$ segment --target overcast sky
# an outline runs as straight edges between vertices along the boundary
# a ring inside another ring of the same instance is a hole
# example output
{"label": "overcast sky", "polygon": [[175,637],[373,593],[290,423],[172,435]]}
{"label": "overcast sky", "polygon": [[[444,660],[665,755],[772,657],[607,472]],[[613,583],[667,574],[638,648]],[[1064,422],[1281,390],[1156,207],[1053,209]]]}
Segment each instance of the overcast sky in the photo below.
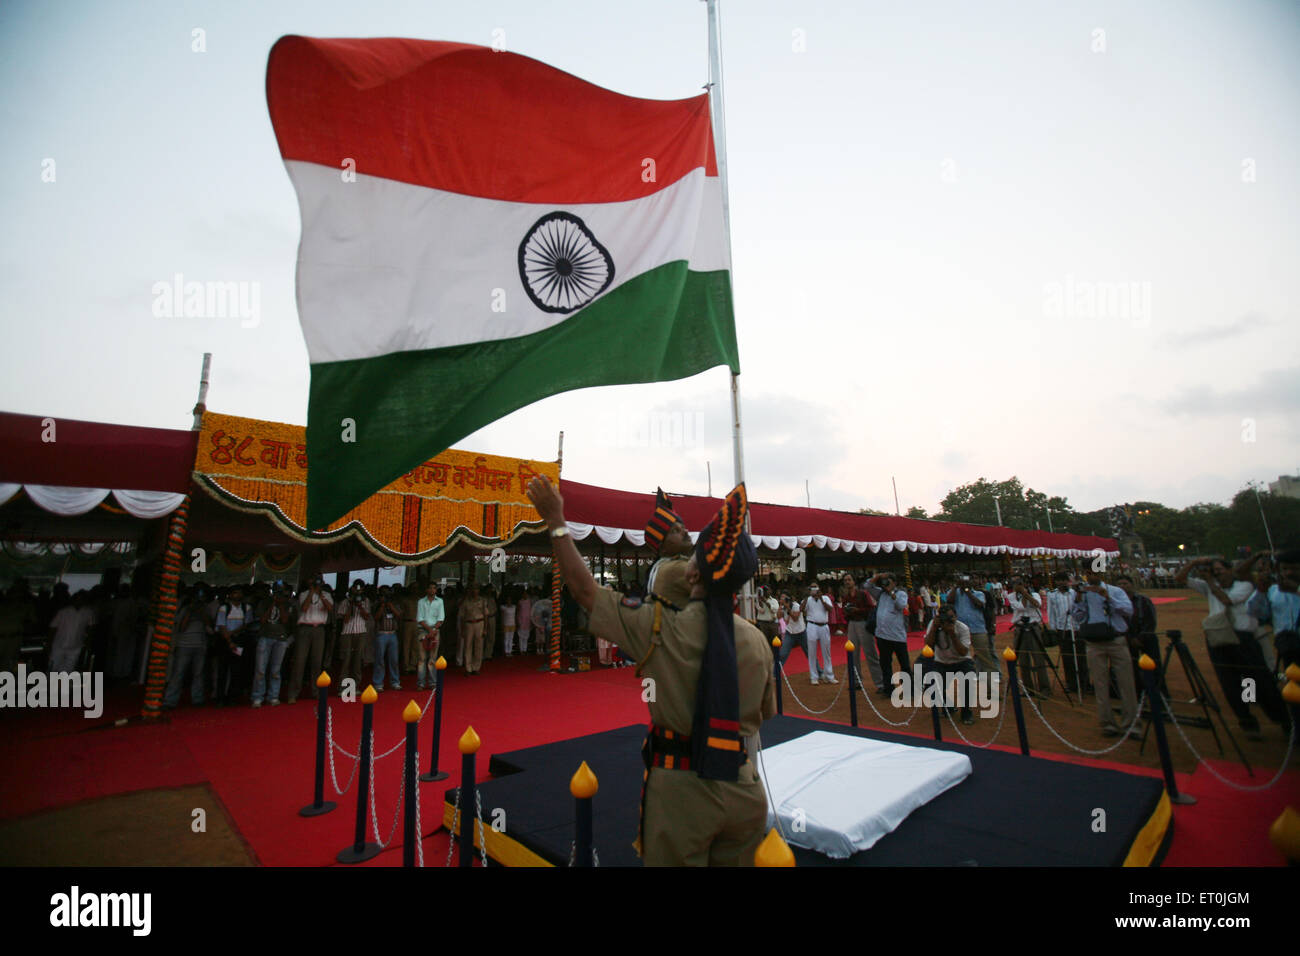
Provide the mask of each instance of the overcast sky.
{"label": "overcast sky", "polygon": [[[890,478],[896,476],[901,506],[930,509],[957,483],[1013,476],[1082,510],[1146,498],[1174,506],[1228,499],[1246,483],[1300,470],[1300,3],[1286,2],[817,2],[722,0],[732,234],[747,478],[753,499],[802,505],[806,478],[815,507],[894,509]],[[696,0],[325,2],[6,2],[0,9],[0,74],[6,147],[0,155],[0,271],[6,338],[0,410],[170,428],[189,428],[203,351],[214,353],[209,408],[231,414],[305,424],[309,369],[293,296],[299,210],[268,121],[264,84],[267,53],[279,35],[402,36],[504,45],[623,94],[671,100],[696,94],[708,79],[705,4]],[[534,404],[458,443],[483,452],[552,460],[563,429],[565,477],[620,488],[705,493],[707,461],[719,494],[732,482],[728,377],[720,368],[684,381],[573,392]],[[151,288],[180,274],[189,280],[257,283],[259,320],[158,318]]]}

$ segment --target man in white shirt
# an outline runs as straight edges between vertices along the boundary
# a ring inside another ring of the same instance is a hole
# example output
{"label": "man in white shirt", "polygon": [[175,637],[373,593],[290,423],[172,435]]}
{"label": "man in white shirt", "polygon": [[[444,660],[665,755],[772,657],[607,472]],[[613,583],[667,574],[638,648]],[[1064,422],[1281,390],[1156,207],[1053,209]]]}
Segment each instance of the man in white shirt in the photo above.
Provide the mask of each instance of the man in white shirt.
{"label": "man in white shirt", "polygon": [[302,687],[305,669],[309,671],[308,676],[313,683],[321,672],[325,641],[326,628],[332,617],[334,608],[332,596],[324,588],[322,579],[315,575],[299,597],[297,639],[295,643],[291,682],[289,686],[287,704],[296,702]]}
{"label": "man in white shirt", "polygon": [[1058,571],[1053,576],[1053,588],[1046,597],[1047,631],[1045,642],[1050,647],[1053,643],[1060,648],[1060,655],[1066,687],[1075,687],[1081,698],[1091,692],[1091,683],[1087,668],[1086,645],[1075,628],[1072,612],[1076,594],[1070,585],[1071,576],[1068,572]]}
{"label": "man in white shirt", "polygon": [[72,603],[59,610],[53,617],[49,626],[53,634],[50,650],[49,668],[52,673],[63,673],[75,671],[85,644],[86,636],[94,620],[93,611],[86,599],[85,592],[80,591],[73,596]]}
{"label": "man in white shirt", "polygon": [[1017,577],[1012,580],[1012,591],[1006,596],[1012,611],[1012,627],[1016,636],[1014,646],[1018,659],[1019,669],[1028,692],[1042,698],[1051,696],[1047,657],[1043,643],[1042,612],[1042,598],[1021,578]]}
{"label": "man in white shirt", "polygon": [[[810,667],[810,684],[817,685],[821,681],[832,684],[838,683],[832,666],[829,624],[829,616],[832,605],[830,597],[822,593],[818,584],[814,581],[809,588],[808,596],[803,604],[803,616],[806,621],[807,643],[807,651]],[[821,662],[819,671],[819,649]]]}
{"label": "man in white shirt", "polygon": [[771,594],[768,588],[764,586],[759,588],[755,602],[755,617],[757,626],[767,639],[770,645],[773,638],[778,636],[777,619],[780,613],[780,604]]}
{"label": "man in white shirt", "polygon": [[1246,605],[1255,593],[1255,585],[1250,580],[1237,580],[1228,564],[1220,559],[1201,558],[1191,561],[1177,571],[1174,585],[1191,587],[1207,597],[1210,615],[1226,613],[1238,640],[1236,644],[1226,645],[1207,644],[1210,658],[1219,677],[1227,702],[1238,718],[1239,724],[1249,739],[1262,739],[1259,721],[1243,698],[1247,680],[1253,682],[1258,706],[1273,720],[1289,733],[1290,719],[1274,678],[1267,667],[1255,635],[1256,622]]}
{"label": "man in white shirt", "polygon": [[426,596],[420,599],[417,605],[417,622],[420,644],[418,653],[417,676],[417,689],[430,689],[434,687],[437,675],[436,664],[439,653],[441,627],[446,620],[444,600],[438,596],[436,583],[429,582]]}

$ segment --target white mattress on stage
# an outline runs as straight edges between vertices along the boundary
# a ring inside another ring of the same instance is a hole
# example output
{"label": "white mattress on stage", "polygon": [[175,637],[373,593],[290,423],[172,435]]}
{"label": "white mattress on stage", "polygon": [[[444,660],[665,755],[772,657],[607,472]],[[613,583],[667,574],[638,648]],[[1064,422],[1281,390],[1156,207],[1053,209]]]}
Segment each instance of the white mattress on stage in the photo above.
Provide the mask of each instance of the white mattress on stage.
{"label": "white mattress on stage", "polygon": [[759,765],[765,776],[770,795],[768,827],[774,826],[774,808],[789,843],[839,860],[871,847],[882,837],[895,829],[911,812],[962,781],[972,772],[971,760],[964,754],[821,731],[816,731],[763,751]]}

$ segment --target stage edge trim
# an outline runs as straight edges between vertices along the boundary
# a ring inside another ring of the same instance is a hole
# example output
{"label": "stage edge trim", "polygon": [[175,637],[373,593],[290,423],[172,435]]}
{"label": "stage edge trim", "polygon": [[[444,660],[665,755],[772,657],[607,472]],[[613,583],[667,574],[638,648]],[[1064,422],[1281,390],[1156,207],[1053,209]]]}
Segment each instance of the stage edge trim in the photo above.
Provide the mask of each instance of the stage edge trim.
{"label": "stage edge trim", "polygon": [[1171,802],[1167,791],[1164,791],[1154,811],[1135,839],[1122,865],[1126,867],[1148,867],[1152,865],[1163,841],[1164,835],[1172,818]]}
{"label": "stage edge trim", "polygon": [[[487,856],[506,867],[546,867],[555,868],[553,864],[535,853],[504,833],[495,830],[485,822],[482,832],[486,845]],[[444,801],[444,813],[443,822],[454,840],[456,834],[451,833],[456,814],[455,805]],[[474,840],[476,848],[481,846],[476,826]]]}

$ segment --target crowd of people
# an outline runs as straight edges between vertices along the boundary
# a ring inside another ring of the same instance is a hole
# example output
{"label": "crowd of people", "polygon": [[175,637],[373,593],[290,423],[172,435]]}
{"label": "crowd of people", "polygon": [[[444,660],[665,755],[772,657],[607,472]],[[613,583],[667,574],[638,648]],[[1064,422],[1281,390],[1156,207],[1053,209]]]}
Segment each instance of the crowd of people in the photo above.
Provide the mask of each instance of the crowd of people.
{"label": "crowd of people", "polygon": [[436,679],[436,662],[441,655],[474,676],[492,657],[542,653],[550,630],[551,602],[539,589],[510,583],[499,589],[470,582],[467,587],[428,584],[423,593],[401,586],[375,586],[358,579],[337,593],[317,576],[296,593],[282,584],[231,587],[220,591],[197,584],[186,589],[177,610],[173,657],[163,707],[176,708],[188,687],[192,704],[234,705],[248,699],[252,707],[295,702],[305,694],[311,697],[316,676],[325,669],[334,681],[352,680],[358,689],[370,684],[376,691],[399,690],[412,675],[416,690],[431,689]]}
{"label": "crowd of people", "polygon": [[[1279,692],[1278,674],[1285,665],[1300,659],[1297,618],[1300,613],[1300,551],[1277,555],[1276,571],[1260,565],[1265,552],[1233,565],[1219,559],[1196,559],[1164,576],[1152,568],[1120,568],[1107,576],[1097,571],[996,575],[973,572],[926,579],[909,592],[891,571],[858,580],[850,574],[803,580],[768,581],[758,587],[755,621],[768,638],[780,637],[782,663],[798,647],[809,661],[809,684],[838,683],[829,657],[832,636],[847,637],[860,649],[865,667],[862,679],[883,698],[890,698],[893,669],[912,674],[907,648],[907,633],[921,631],[934,656],[917,660],[924,670],[999,674],[995,640],[999,615],[1010,615],[1010,630],[1026,692],[1042,700],[1053,696],[1053,667],[1058,684],[1081,697],[1094,696],[1101,732],[1108,737],[1133,732],[1142,678],[1137,662],[1143,652],[1160,662],[1156,606],[1142,591],[1158,580],[1171,587],[1190,587],[1208,596],[1210,615],[1226,618],[1218,636],[1207,626],[1208,651],[1228,703],[1248,737],[1260,736],[1259,722],[1241,691],[1243,677],[1258,687],[1258,706],[1272,721],[1289,730],[1289,720]],[[1117,720],[1111,700],[1117,697],[1121,709]],[[968,708],[962,709],[961,720],[973,722]]]}
{"label": "crowd of people", "polygon": [[[1290,552],[1269,563],[1264,552],[1234,565],[1219,559],[1197,559],[1162,576],[1157,568],[1121,569],[1111,574],[1059,571],[1052,575],[960,573],[922,579],[910,591],[896,573],[756,580],[755,622],[768,639],[780,637],[782,662],[798,647],[808,660],[810,685],[839,683],[831,662],[831,638],[849,638],[861,651],[867,688],[888,699],[894,669],[911,674],[907,634],[921,631],[934,656],[918,660],[927,671],[999,674],[994,637],[1000,615],[1008,615],[1025,688],[1039,699],[1053,696],[1053,681],[1081,697],[1094,696],[1103,734],[1118,735],[1133,726],[1142,679],[1136,662],[1143,651],[1160,660],[1155,604],[1141,592],[1154,586],[1189,587],[1206,595],[1209,656],[1230,707],[1246,735],[1257,738],[1261,728],[1252,704],[1284,728],[1290,723],[1275,680],[1280,669],[1300,656],[1297,622],[1300,613],[1300,553]],[[280,583],[214,588],[199,582],[181,589],[163,707],[176,708],[186,694],[192,704],[271,706],[309,696],[319,671],[378,690],[399,689],[413,676],[415,690],[432,687],[440,653],[473,676],[493,657],[543,653],[550,630],[550,593],[524,585],[410,588],[375,586],[358,579],[337,592],[316,576],[297,592]],[[24,635],[49,635],[48,670],[59,672],[95,667],[117,682],[143,679],[148,603],[127,584],[70,593],[64,584],[32,594],[20,578],[0,602],[0,669],[12,670]],[[566,591],[561,607],[566,634],[586,631],[585,613]],[[633,664],[614,644],[597,640],[598,663],[611,668]],[[1239,687],[1246,676],[1258,686],[1258,703],[1244,700]],[[1111,699],[1120,701],[1117,721]]]}

